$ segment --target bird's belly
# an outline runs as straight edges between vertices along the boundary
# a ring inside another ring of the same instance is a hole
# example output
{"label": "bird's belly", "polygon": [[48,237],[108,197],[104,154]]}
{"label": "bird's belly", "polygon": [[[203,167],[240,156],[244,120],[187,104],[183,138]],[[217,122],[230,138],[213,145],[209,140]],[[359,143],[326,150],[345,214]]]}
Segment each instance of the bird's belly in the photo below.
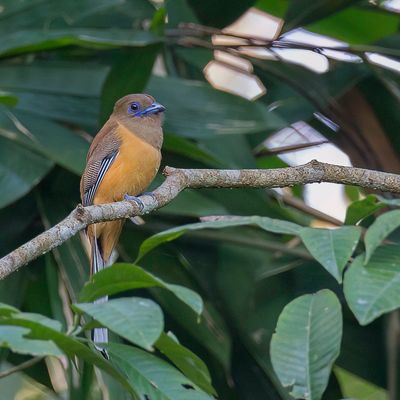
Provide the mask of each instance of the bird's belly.
{"label": "bird's belly", "polygon": [[128,131],[124,128],[119,132],[122,139],[122,143],[117,156],[110,168],[105,175],[96,193],[94,204],[99,204],[122,200],[125,194],[136,195],[143,193],[153,180],[159,168],[161,159],[161,154],[159,150]]}

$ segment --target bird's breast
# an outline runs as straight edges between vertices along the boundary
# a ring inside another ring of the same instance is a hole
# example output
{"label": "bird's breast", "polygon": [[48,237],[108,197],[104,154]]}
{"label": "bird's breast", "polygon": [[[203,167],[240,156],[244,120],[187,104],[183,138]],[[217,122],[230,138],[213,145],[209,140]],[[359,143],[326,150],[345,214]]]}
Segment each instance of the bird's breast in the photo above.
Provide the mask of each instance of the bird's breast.
{"label": "bird's breast", "polygon": [[116,130],[116,134],[121,142],[118,155],[108,171],[105,175],[97,191],[94,201],[95,204],[98,204],[122,200],[124,194],[137,195],[143,193],[153,180],[159,168],[161,159],[161,155],[160,151],[130,131],[124,125],[119,124]]}

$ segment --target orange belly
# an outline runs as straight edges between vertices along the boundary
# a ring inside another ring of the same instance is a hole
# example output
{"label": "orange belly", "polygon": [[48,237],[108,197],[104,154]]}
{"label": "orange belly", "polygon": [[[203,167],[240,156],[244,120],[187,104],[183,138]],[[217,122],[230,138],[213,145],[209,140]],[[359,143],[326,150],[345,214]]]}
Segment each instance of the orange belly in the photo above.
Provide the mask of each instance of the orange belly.
{"label": "orange belly", "polygon": [[132,133],[122,125],[119,125],[116,132],[122,142],[118,155],[108,171],[106,173],[98,189],[94,198],[94,204],[99,204],[122,200],[125,194],[136,195],[143,193],[153,180],[159,168],[161,159],[161,155],[160,151]]}

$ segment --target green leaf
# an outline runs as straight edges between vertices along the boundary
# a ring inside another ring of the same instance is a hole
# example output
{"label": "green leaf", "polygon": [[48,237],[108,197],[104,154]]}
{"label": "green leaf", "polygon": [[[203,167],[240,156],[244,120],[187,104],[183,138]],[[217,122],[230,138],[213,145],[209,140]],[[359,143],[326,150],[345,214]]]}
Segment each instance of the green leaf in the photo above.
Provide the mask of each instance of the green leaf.
{"label": "green leaf", "polygon": [[36,356],[45,355],[62,356],[63,354],[52,341],[46,340],[34,340],[28,338],[30,330],[26,328],[14,326],[0,326],[0,347],[4,347],[8,348],[14,352],[22,354],[28,354]]}
{"label": "green leaf", "polygon": [[110,356],[110,361],[123,372],[131,384],[135,388],[142,398],[147,398],[153,400],[212,400],[213,398],[200,390],[196,385],[169,364],[162,360],[148,353],[133,347],[120,344],[109,343],[106,347]]}
{"label": "green leaf", "polygon": [[92,276],[90,282],[86,283],[81,292],[80,297],[80,301],[92,301],[100,297],[117,293],[131,289],[154,287],[159,287],[168,290],[180,300],[192,309],[196,314],[201,315],[203,308],[203,303],[200,296],[190,289],[174,284],[169,284],[153,275],[137,265],[129,264],[116,264],[103,270]]}
{"label": "green leaf", "polygon": [[120,98],[131,93],[142,93],[151,74],[154,62],[160,48],[158,45],[153,45],[122,52],[115,57],[116,59],[102,87],[101,104],[100,118],[102,123],[106,121],[112,112],[115,102]]}
{"label": "green leaf", "polygon": [[133,297],[135,298],[121,298],[110,300],[104,303],[84,303],[74,304],[74,309],[88,314],[101,324],[133,343],[148,350],[152,350],[152,346],[159,337],[163,330],[164,324],[163,315],[160,307],[154,302],[148,299]]}
{"label": "green leaf", "polygon": [[19,310],[16,308],[7,304],[1,303],[0,304],[0,317],[6,317],[10,316],[15,313],[19,313]]}
{"label": "green leaf", "polygon": [[19,54],[35,52],[60,48],[73,45],[78,46],[101,49],[106,49],[118,47],[140,47],[152,44],[160,43],[161,39],[149,32],[141,31],[134,31],[126,29],[119,29],[115,28],[106,30],[102,29],[70,28],[71,29],[48,30],[24,30],[3,34],[0,46],[0,56],[7,57],[14,56]]}
{"label": "green leaf", "polygon": [[25,195],[27,193],[42,180],[44,176],[48,173],[52,166],[52,162],[20,146],[5,138],[0,136],[0,186],[2,189],[2,194],[0,197],[0,208],[4,207]]}
{"label": "green leaf", "polygon": [[155,347],[171,361],[185,376],[207,393],[213,395],[217,394],[211,384],[211,378],[207,367],[203,361],[188,349],[179,343],[176,338],[169,334],[162,333],[162,334],[155,344]]}
{"label": "green leaf", "polygon": [[[47,94],[79,96],[80,99],[90,97],[96,97],[100,96],[102,85],[109,71],[109,66],[91,62],[85,63],[66,61],[59,61],[55,62],[45,61],[37,61],[31,64],[20,64],[11,66],[4,62],[0,67],[0,86],[10,91],[16,91],[24,93],[32,93],[38,95],[45,93]],[[85,110],[86,113],[92,110]],[[64,84],[68,81],[68,85]]]}
{"label": "green leaf", "polygon": [[0,90],[0,103],[9,106],[13,106],[17,105],[18,101],[18,98],[14,95],[10,93]]}
{"label": "green leaf", "polygon": [[90,144],[75,132],[57,123],[51,121],[47,119],[38,117],[26,112],[16,111],[0,110],[0,135],[9,139],[14,142],[19,144],[44,156],[48,159],[57,163],[73,173],[80,175],[84,169],[86,156]]}
{"label": "green leaf", "polygon": [[269,232],[295,235],[300,233],[302,228],[301,226],[288,221],[273,219],[266,217],[250,216],[252,217],[235,217],[225,220],[208,222],[204,222],[189,224],[167,230],[154,235],[144,241],[140,247],[138,256],[136,262],[142,258],[153,249],[166,242],[169,242],[178,238],[188,231],[193,231],[201,229],[218,229],[246,225],[255,225]]}
{"label": "green leaf", "polygon": [[335,294],[329,290],[325,289],[311,295],[304,295],[290,302],[283,310],[278,320],[276,331],[273,335],[270,348],[272,365],[282,384],[286,387],[290,387],[292,396],[309,400],[320,400],[328,382],[329,376],[334,362],[339,354],[342,335],[342,316],[340,304]]}
{"label": "green leaf", "polygon": [[289,6],[285,18],[285,22],[287,25],[287,30],[299,25],[305,25],[314,21],[324,20],[323,18],[340,10],[347,7],[352,3],[355,3],[359,0],[315,0],[311,2],[307,0],[296,0],[292,1],[289,1]]}
{"label": "green leaf", "polygon": [[300,236],[304,244],[313,257],[333,276],[340,282],[342,281],[342,275],[345,267],[356,247],[359,241],[362,230],[358,227],[351,227],[342,227],[335,229],[326,229],[304,228],[300,231]]}
{"label": "green leaf", "polygon": [[[136,399],[136,392],[122,374],[101,356],[96,350],[92,350],[75,338],[67,335],[51,327],[50,320],[42,316],[30,314],[27,319],[27,314],[19,313],[6,318],[0,318],[0,326],[18,326],[30,329],[29,338],[54,342],[67,356],[71,358],[76,356],[85,361],[100,368],[122,384]],[[54,324],[59,323],[53,320]],[[45,320],[45,324],[41,323]]]}
{"label": "green leaf", "polygon": [[[351,44],[354,43],[361,44],[370,43],[397,32],[398,24],[398,17],[378,10],[358,7],[350,7],[333,14],[327,18],[316,21],[307,27],[311,31],[330,36],[347,42]],[[373,25],[374,29],[369,28]]]}
{"label": "green leaf", "polygon": [[199,1],[193,0],[188,0],[188,3],[195,13],[198,18],[200,23],[209,26],[222,28],[233,22],[248,10],[255,2],[255,0],[218,0],[220,1],[208,0]]}
{"label": "green leaf", "polygon": [[395,207],[400,207],[400,199],[396,198],[390,199],[385,198],[382,196],[377,195],[376,197],[377,197],[380,202],[386,205],[392,206]]}
{"label": "green leaf", "polygon": [[268,112],[267,108],[260,102],[252,102],[236,96],[216,90],[206,83],[198,81],[166,77],[167,78],[152,77],[147,87],[147,92],[151,94],[162,104],[166,107],[165,131],[179,135],[192,138],[214,137],[214,135],[239,134],[245,134],[278,130],[286,126],[286,122],[272,112]]}
{"label": "green leaf", "polygon": [[400,210],[394,210],[385,213],[377,218],[367,231],[365,235],[364,242],[365,240],[366,253],[364,262],[367,263],[376,249],[387,236],[400,226]]}
{"label": "green leaf", "polygon": [[193,160],[199,161],[207,165],[214,166],[221,166],[221,164],[215,156],[210,152],[205,149],[201,148],[200,145],[182,137],[167,133],[168,134],[164,135],[163,149],[172,153],[178,154],[186,157]]}
{"label": "green leaf", "polygon": [[1,14],[1,29],[5,31],[19,30],[27,28],[37,28],[46,29],[60,27],[82,26],[89,27],[102,27],[106,28],[118,26],[122,26],[128,28],[138,24],[138,20],[145,18],[151,18],[155,8],[145,0],[132,0],[128,2],[117,0],[90,0],[68,1],[34,0],[27,2],[18,2],[6,0],[2,2],[4,8]]}
{"label": "green leaf", "polygon": [[378,202],[376,195],[369,195],[361,200],[353,201],[347,209],[345,220],[345,225],[354,225],[363,219],[371,215],[376,211],[384,206],[384,205]]}
{"label": "green leaf", "polygon": [[398,245],[389,245],[379,247],[373,254],[367,264],[363,253],[355,259],[346,273],[344,277],[344,291],[346,299],[350,307],[360,324],[365,325],[369,323],[383,314],[400,307],[400,258]]}

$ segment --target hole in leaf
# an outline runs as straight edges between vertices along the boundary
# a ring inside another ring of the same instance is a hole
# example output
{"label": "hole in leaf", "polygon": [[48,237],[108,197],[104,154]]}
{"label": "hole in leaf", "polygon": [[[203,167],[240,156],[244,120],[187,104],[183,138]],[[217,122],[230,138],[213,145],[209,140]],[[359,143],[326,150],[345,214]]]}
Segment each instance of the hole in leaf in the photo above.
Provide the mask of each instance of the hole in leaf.
{"label": "hole in leaf", "polygon": [[194,390],[195,389],[192,385],[188,384],[181,384],[184,388],[189,390],[190,389]]}

